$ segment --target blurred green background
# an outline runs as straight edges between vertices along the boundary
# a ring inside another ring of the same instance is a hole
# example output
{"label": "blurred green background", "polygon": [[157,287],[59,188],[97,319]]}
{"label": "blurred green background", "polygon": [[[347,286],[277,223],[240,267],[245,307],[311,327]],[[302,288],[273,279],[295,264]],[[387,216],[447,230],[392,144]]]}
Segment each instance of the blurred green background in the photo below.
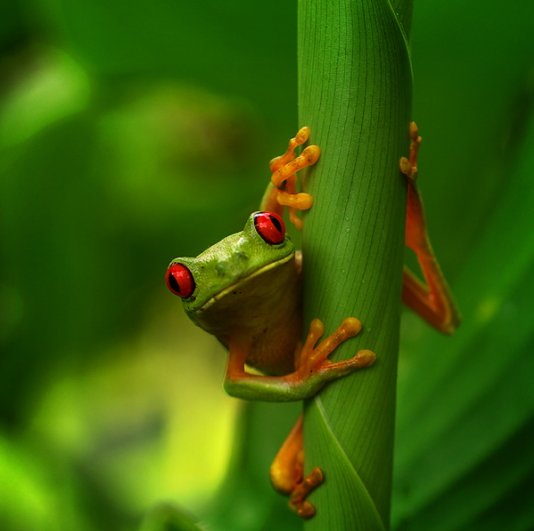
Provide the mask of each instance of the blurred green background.
{"label": "blurred green background", "polygon": [[[194,255],[227,234],[240,230],[249,212],[257,207],[268,176],[268,159],[282,151],[297,125],[296,4],[275,0],[266,4],[235,2],[28,0],[0,4],[0,528],[7,530],[135,530],[152,506],[168,501],[225,530],[298,529],[301,525],[269,487],[267,467],[297,414],[298,405],[245,405],[225,396],[222,387],[225,355],[220,345],[186,321],[178,301],[165,291],[163,278],[167,263],[176,255]],[[455,338],[442,338],[407,312],[402,328],[393,520],[396,529],[533,529],[532,478],[534,311],[534,112],[534,3],[522,1],[512,3],[451,1],[416,2],[412,27],[414,112],[425,141],[420,160],[421,183],[435,249],[457,296],[465,321]]]}

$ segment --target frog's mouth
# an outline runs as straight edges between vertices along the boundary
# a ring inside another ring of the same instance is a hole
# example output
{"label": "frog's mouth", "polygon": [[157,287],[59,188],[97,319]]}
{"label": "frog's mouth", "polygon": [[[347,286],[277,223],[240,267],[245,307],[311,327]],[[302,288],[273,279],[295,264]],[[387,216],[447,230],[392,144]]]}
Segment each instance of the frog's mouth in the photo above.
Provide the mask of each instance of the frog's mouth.
{"label": "frog's mouth", "polygon": [[[287,281],[286,275],[281,273],[282,270],[289,269],[282,266],[294,261],[295,257],[294,252],[276,261],[268,264],[242,277],[236,279],[236,281],[213,296],[193,312],[198,315],[207,312],[213,307],[218,305],[222,301],[226,301],[230,305],[235,305],[240,303],[240,299],[254,300],[255,298],[268,297],[270,293],[283,287]],[[296,268],[293,264],[294,274],[296,274]]]}

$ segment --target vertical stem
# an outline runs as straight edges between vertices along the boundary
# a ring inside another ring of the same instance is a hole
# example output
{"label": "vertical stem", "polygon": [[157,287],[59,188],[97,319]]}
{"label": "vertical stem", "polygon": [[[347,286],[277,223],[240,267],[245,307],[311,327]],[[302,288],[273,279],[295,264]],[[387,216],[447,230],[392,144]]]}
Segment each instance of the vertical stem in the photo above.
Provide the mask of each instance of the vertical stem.
{"label": "vertical stem", "polygon": [[328,331],[332,330],[347,316],[359,317],[365,327],[359,337],[346,343],[333,358],[349,358],[357,349],[368,348],[377,353],[377,365],[333,383],[305,406],[305,451],[307,468],[320,465],[327,481],[309,497],[317,509],[317,515],[306,524],[311,529],[388,529],[389,523],[398,340],[406,194],[398,166],[399,159],[408,149],[407,135],[411,100],[411,70],[403,23],[408,24],[412,0],[397,0],[395,4],[403,19],[399,19],[388,0],[299,0],[299,122],[311,126],[312,138],[322,149],[320,162],[310,175],[307,188],[315,198],[314,206],[306,217],[303,236],[305,313],[306,323],[316,316],[324,320]]}

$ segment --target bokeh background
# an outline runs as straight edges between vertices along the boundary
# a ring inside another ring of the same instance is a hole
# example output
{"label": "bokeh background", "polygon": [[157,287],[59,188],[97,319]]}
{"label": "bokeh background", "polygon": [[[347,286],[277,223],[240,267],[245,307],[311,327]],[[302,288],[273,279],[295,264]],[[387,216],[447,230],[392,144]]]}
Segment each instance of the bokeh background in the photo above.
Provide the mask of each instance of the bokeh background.
{"label": "bokeh background", "polygon": [[[298,529],[300,524],[270,487],[266,468],[297,415],[298,405],[245,405],[226,396],[222,389],[225,355],[221,347],[187,321],[177,300],[165,291],[163,276],[168,262],[176,255],[194,255],[227,234],[240,230],[249,212],[256,208],[268,177],[268,160],[282,150],[297,123],[296,4],[274,0],[265,4],[173,1],[19,0],[0,5],[0,528],[7,530],[135,530],[155,506],[165,501],[221,530]],[[454,338],[442,338],[408,313],[403,317],[399,388],[393,521],[396,530],[532,529],[533,421],[534,279],[534,3],[523,1],[508,3],[451,0],[416,3],[412,28],[414,75],[414,115],[425,139],[420,159],[421,183],[434,245],[461,307],[465,323]]]}

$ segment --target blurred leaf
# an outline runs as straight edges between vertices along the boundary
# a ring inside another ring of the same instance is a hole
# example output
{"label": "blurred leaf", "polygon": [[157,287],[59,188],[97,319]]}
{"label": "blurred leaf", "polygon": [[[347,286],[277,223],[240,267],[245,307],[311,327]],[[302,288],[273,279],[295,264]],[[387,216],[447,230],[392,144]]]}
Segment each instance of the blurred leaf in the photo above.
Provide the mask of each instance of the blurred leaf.
{"label": "blurred leaf", "polygon": [[[27,36],[21,4],[21,2],[15,1],[13,2],[4,2],[0,3],[0,50],[5,49],[9,50],[17,47],[20,43]],[[3,82],[5,80],[0,80],[0,88]]]}
{"label": "blurred leaf", "polygon": [[0,107],[0,145],[18,144],[29,139],[34,135],[47,126],[87,108],[90,94],[90,86],[88,77],[81,67],[66,53],[57,49],[48,49],[46,53],[22,57],[25,59],[26,75],[20,79],[14,90],[5,98]]}
{"label": "blurred leaf", "polygon": [[144,519],[139,531],[200,531],[202,528],[196,525],[193,517],[179,508],[169,504],[161,504],[150,512]]}
{"label": "blurred leaf", "polygon": [[[532,280],[534,253],[532,212],[534,199],[531,178],[534,160],[529,148],[533,143],[532,106],[533,41],[528,37],[533,20],[532,3],[515,3],[503,24],[500,11],[480,2],[468,5],[455,1],[446,5],[418,5],[415,14],[413,46],[416,118],[423,129],[424,145],[421,154],[421,177],[434,243],[446,271],[452,272],[453,284],[464,319],[460,329],[454,338],[440,338],[410,315],[405,320],[400,366],[394,492],[394,523],[398,529],[474,530],[481,529],[529,529],[528,496],[521,488],[533,473],[528,444],[533,432],[534,397],[528,375],[532,373],[533,322],[528,309],[534,292]],[[453,40],[446,37],[447,20],[454,23],[456,34]],[[437,106],[434,94],[445,93],[443,104]],[[481,21],[479,14],[482,7],[486,14]],[[505,509],[511,502],[515,509]]]}
{"label": "blurred leaf", "polygon": [[[534,471],[534,461],[528,456],[527,441],[533,436],[534,392],[531,384],[534,362],[531,353],[534,346],[534,317],[530,304],[534,296],[534,221],[531,214],[534,210],[534,190],[531,179],[534,169],[534,122],[531,108],[528,104],[522,111],[526,127],[521,129],[523,136],[514,138],[515,158],[506,160],[506,176],[502,175],[498,199],[490,218],[472,246],[467,261],[454,286],[463,316],[461,328],[453,338],[441,338],[431,331],[420,331],[418,339],[410,346],[412,361],[404,367],[399,383],[399,393],[395,489],[394,494],[395,520],[400,529],[430,529],[436,530],[483,529],[484,514],[506,497]],[[485,174],[472,175],[471,186],[484,186]],[[515,529],[516,520],[511,514],[505,529]]]}
{"label": "blurred leaf", "polygon": [[[50,468],[46,453],[32,445],[0,435],[0,528],[4,531],[59,531],[63,529],[75,529],[81,531],[90,529],[83,513],[80,509],[80,503],[72,479],[59,465]],[[54,489],[49,488],[51,484],[55,485]]]}
{"label": "blurred leaf", "polygon": [[[37,4],[43,19],[91,73],[103,78],[123,77],[162,78],[189,80],[227,94],[237,95],[252,101],[272,130],[285,135],[296,126],[296,3],[274,0],[262,6],[260,15],[255,3],[238,2],[222,4],[215,0],[205,0],[195,3],[154,0],[134,3],[123,0],[112,2],[97,0],[90,2],[75,1],[64,3],[54,0],[40,0]],[[98,39],[94,34],[98,27]]]}
{"label": "blurred leaf", "polygon": [[[206,9],[173,3],[66,3],[46,1],[12,4],[2,25],[11,46],[11,36],[27,31],[32,47],[15,46],[13,55],[1,57],[0,172],[0,272],[1,408],[3,425],[30,427],[28,436],[61,451],[66,467],[75,469],[75,483],[88,497],[86,504],[69,504],[81,519],[88,515],[97,528],[127,526],[132,516],[153,501],[149,496],[177,496],[180,477],[195,478],[186,496],[200,505],[210,487],[196,488],[211,478],[205,468],[224,469],[224,452],[212,451],[207,459],[201,444],[183,448],[201,422],[206,445],[217,439],[224,414],[209,422],[209,415],[183,415],[176,402],[158,426],[171,424],[173,439],[153,439],[145,446],[134,447],[154,426],[144,426],[143,400],[155,399],[136,388],[134,351],[117,354],[145,333],[153,306],[173,319],[161,321],[174,332],[171,355],[189,354],[205,367],[211,365],[201,349],[186,349],[187,331],[161,301],[166,295],[162,275],[169,260],[177,254],[194,253],[242,226],[242,220],[257,204],[268,173],[268,157],[283,144],[296,119],[294,11],[279,1],[264,8],[260,19],[255,6],[206,4]],[[149,359],[153,371],[176,380],[165,384],[165,391],[191,401],[189,388],[197,386],[201,406],[210,408],[209,393],[191,363],[180,372],[188,378],[182,387],[163,357],[154,355]],[[270,491],[267,467],[261,466],[261,482],[269,489],[270,501],[254,500],[268,520],[272,505],[285,511],[285,500]],[[272,458],[271,424],[256,445]],[[187,468],[177,471],[163,466],[178,455],[189,460]],[[202,83],[235,94],[231,100],[198,85]],[[44,456],[43,468],[54,468],[53,458]],[[42,485],[49,488],[55,482],[46,475]],[[55,509],[53,498],[43,503]],[[101,369],[101,379],[90,377]]]}
{"label": "blurred leaf", "polygon": [[299,414],[301,403],[278,404],[255,402],[241,402],[241,416],[235,427],[235,442],[230,463],[228,474],[211,503],[206,509],[203,520],[215,531],[266,531],[272,529],[283,531],[292,531],[302,527],[302,521],[287,507],[287,498],[274,491],[270,481],[269,468],[273,459]]}
{"label": "blurred leaf", "polygon": [[0,121],[2,156],[0,164],[0,233],[2,240],[2,282],[0,286],[0,308],[6,308],[0,317],[0,337],[9,353],[0,360],[4,382],[0,395],[12,397],[1,401],[5,414],[14,417],[16,409],[24,406],[24,400],[14,400],[17,393],[28,398],[43,382],[43,370],[67,358],[81,358],[90,350],[133,330],[144,317],[143,309],[152,293],[165,294],[163,276],[166,265],[175,255],[195,252],[241,226],[242,220],[256,205],[254,193],[261,181],[249,178],[253,168],[251,154],[258,150],[254,124],[242,107],[205,92],[195,92],[172,83],[122,95],[122,99],[101,106],[87,99],[87,81],[82,71],[63,55],[43,49],[36,59],[29,61],[18,91],[3,103]]}
{"label": "blurred leaf", "polygon": [[500,1],[474,0],[467,4],[461,0],[452,0],[445,2],[415,2],[411,49],[414,74],[413,118],[419,125],[423,141],[419,159],[419,181],[426,207],[430,234],[447,277],[452,281],[470,254],[472,246],[500,201],[504,182],[508,181],[509,161],[513,159],[518,136],[525,127],[529,115],[524,110],[534,77],[534,41],[531,37],[534,17],[534,3],[528,1],[512,2],[504,14]]}

